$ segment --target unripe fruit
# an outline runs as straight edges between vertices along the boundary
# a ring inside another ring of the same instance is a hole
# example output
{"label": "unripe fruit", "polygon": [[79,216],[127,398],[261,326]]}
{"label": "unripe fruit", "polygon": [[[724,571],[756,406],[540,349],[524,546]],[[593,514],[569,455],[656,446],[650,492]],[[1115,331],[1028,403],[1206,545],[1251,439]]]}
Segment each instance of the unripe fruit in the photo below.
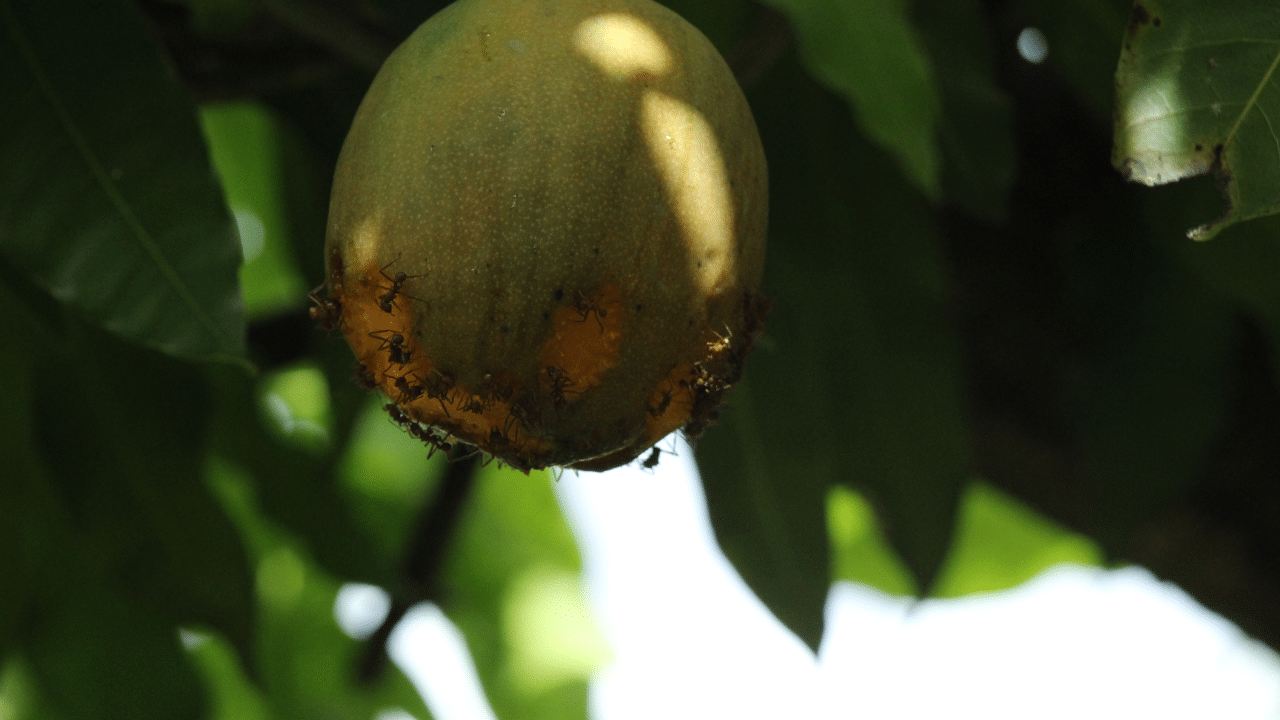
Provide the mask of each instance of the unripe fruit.
{"label": "unripe fruit", "polygon": [[727,66],[704,36],[674,13],[648,0],[459,0],[425,23],[388,59],[363,100],[340,155],[332,192],[326,249],[328,298],[313,311],[323,323],[341,328],[362,366],[362,383],[375,382],[392,400],[391,417],[433,445],[450,435],[522,470],[556,465],[599,471],[629,462],[675,428],[696,435],[709,421],[762,327],[765,303],[759,293],[767,222],[766,163],[750,110]]}

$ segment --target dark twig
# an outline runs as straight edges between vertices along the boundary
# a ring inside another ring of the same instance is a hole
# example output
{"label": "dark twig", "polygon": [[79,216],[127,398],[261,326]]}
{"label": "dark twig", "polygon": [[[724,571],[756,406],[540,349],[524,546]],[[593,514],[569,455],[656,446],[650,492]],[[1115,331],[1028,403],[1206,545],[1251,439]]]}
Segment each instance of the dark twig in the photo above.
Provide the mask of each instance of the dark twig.
{"label": "dark twig", "polygon": [[468,499],[474,486],[474,479],[479,465],[476,457],[464,457],[471,449],[456,443],[450,453],[450,462],[434,498],[420,517],[417,531],[409,546],[409,551],[402,569],[403,590],[394,594],[391,608],[378,629],[368,638],[357,669],[357,679],[364,684],[370,684],[379,678],[385,670],[387,661],[386,644],[395,627],[413,605],[438,598],[439,574],[444,564]]}
{"label": "dark twig", "polygon": [[394,44],[368,31],[352,19],[309,0],[258,0],[259,4],[282,24],[288,27],[298,34],[328,49],[354,66],[375,73],[394,48]]}

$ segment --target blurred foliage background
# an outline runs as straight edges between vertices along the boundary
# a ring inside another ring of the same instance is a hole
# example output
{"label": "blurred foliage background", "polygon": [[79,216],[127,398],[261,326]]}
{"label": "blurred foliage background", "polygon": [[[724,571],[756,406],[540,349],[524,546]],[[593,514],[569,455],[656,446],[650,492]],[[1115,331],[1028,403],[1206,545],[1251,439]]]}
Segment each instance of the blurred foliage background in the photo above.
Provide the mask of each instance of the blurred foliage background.
{"label": "blurred foliage background", "polygon": [[[772,212],[766,285],[776,309],[729,407],[696,449],[717,541],[755,592],[808,645],[820,642],[823,603],[833,580],[860,581],[893,593],[950,596],[1008,588],[1059,562],[1145,565],[1274,647],[1280,647],[1280,410],[1274,349],[1280,328],[1280,254],[1269,173],[1280,167],[1269,124],[1276,59],[1245,42],[1269,31],[1262,2],[1077,0],[669,0],[728,58],[754,109],[770,163]],[[0,0],[0,550],[0,708],[8,718],[370,718],[392,707],[426,719],[430,711],[382,651],[389,632],[413,603],[436,601],[463,632],[499,718],[584,718],[591,658],[558,658],[528,634],[540,606],[581,607],[578,552],[545,477],[428,457],[354,382],[346,344],[316,331],[306,316],[306,290],[319,284],[329,181],[346,128],[382,57],[442,5],[432,0]],[[344,635],[332,613],[339,586],[353,581],[386,587],[393,601],[386,621],[365,638]],[[1156,189],[1127,184],[1125,175],[1213,175]],[[1193,244],[1184,233],[1218,218],[1215,240]],[[579,622],[567,635],[593,637],[589,618]]]}

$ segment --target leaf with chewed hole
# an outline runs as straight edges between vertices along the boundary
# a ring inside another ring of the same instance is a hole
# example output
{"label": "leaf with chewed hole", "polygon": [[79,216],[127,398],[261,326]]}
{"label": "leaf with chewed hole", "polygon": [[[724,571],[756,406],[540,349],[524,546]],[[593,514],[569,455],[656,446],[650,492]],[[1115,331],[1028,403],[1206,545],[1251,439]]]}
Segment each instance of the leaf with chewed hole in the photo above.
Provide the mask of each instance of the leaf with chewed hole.
{"label": "leaf with chewed hole", "polygon": [[1280,26],[1275,21],[1275,3],[1264,0],[1231,0],[1220,2],[1189,0],[1142,0],[1133,6],[1116,75],[1115,141],[1112,162],[1128,180],[1154,186],[1212,172],[1218,180],[1227,206],[1221,218],[1188,231],[1192,239],[1207,240],[1231,224],[1280,211],[1280,86]]}

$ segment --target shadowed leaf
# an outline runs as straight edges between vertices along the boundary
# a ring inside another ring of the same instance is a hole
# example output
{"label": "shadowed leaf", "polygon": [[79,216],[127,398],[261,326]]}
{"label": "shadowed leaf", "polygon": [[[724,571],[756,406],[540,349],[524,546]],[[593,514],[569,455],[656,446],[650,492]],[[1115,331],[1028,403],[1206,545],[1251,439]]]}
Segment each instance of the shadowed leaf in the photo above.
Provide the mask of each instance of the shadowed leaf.
{"label": "shadowed leaf", "polygon": [[894,174],[890,159],[857,136],[846,108],[787,62],[752,95],[770,164],[772,197],[770,255],[764,289],[775,301],[764,335],[748,363],[747,384],[734,390],[721,424],[699,442],[697,452],[716,538],[744,579],[779,618],[815,649],[821,636],[823,607],[830,579],[825,519],[829,486],[841,482],[866,493],[881,518],[888,538],[925,592],[946,555],[958,496],[968,473],[959,353],[946,309],[939,245],[922,198]]}
{"label": "shadowed leaf", "polygon": [[904,175],[926,196],[939,197],[941,165],[934,131],[940,106],[932,64],[909,18],[907,4],[901,0],[870,0],[854,3],[837,0],[768,0],[791,19],[798,37],[801,55],[813,76],[847,99],[866,136],[896,157]]}
{"label": "shadowed leaf", "polygon": [[132,4],[124,1],[57,3],[5,0],[0,3],[0,151],[0,250],[60,301],[114,333],[181,357],[239,359],[244,357],[243,324],[236,273],[241,254],[234,227],[209,164],[192,105]]}

